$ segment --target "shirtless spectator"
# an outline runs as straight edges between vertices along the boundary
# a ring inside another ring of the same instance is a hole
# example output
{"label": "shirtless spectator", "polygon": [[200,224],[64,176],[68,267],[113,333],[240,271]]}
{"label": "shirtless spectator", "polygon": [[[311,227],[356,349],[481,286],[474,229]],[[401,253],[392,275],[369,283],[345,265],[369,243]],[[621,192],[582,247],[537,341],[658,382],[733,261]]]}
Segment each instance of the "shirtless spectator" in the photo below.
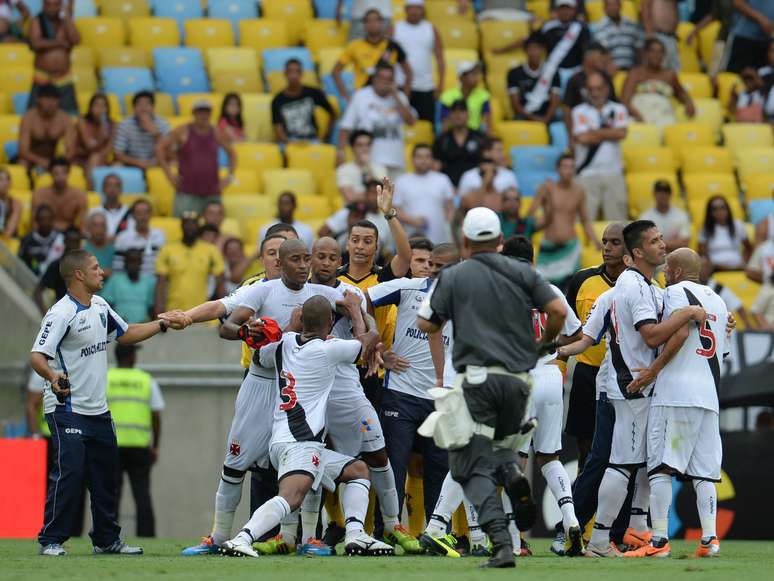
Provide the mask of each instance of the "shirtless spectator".
{"label": "shirtless spectator", "polygon": [[677,0],[642,0],[641,5],[642,21],[646,37],[655,36],[663,43],[666,53],[666,57],[663,64],[665,68],[676,71],[680,71],[680,66],[677,30],[679,19]]}
{"label": "shirtless spectator", "polygon": [[11,196],[10,191],[12,183],[10,173],[4,168],[0,168],[0,239],[15,237],[22,213],[22,203],[18,199]]}
{"label": "shirtless spectator", "polygon": [[548,181],[539,188],[528,213],[528,217],[536,217],[538,210],[542,209],[544,230],[537,261],[537,268],[550,282],[562,287],[580,267],[581,244],[577,237],[575,222],[579,219],[588,239],[601,251],[602,245],[592,228],[586,208],[585,192],[582,186],[575,181],[575,161],[571,154],[563,154],[557,162],[557,171],[560,179],[556,182]]}
{"label": "shirtless spectator", "polygon": [[70,117],[60,107],[60,94],[58,89],[51,84],[38,88],[36,105],[27,111],[22,118],[19,133],[19,163],[30,169],[48,170],[56,151],[58,143],[65,138],[71,124]]}
{"label": "shirtless spectator", "polygon": [[70,163],[65,158],[56,158],[51,162],[50,169],[53,184],[41,188],[35,191],[32,198],[32,215],[35,216],[37,208],[42,205],[50,206],[54,212],[54,229],[63,232],[71,227],[78,227],[83,231],[86,225],[85,219],[88,208],[87,194],[81,189],[69,185],[68,180],[70,169]]}
{"label": "shirtless spectator", "polygon": [[171,130],[167,121],[154,114],[155,98],[152,92],[142,91],[134,95],[132,102],[134,115],[125,119],[119,124],[113,147],[113,151],[116,161],[124,165],[137,167],[143,170],[158,165],[156,158],[156,143]]}
{"label": "shirtless spectator", "polygon": [[73,115],[79,114],[71,71],[71,52],[74,46],[80,43],[80,36],[73,21],[73,9],[75,2],[67,2],[67,6],[63,8],[63,0],[44,0],[41,13],[31,21],[29,32],[30,46],[35,53],[33,84],[29,99],[28,107],[32,107],[36,102],[40,90],[47,85],[60,89],[62,109]]}

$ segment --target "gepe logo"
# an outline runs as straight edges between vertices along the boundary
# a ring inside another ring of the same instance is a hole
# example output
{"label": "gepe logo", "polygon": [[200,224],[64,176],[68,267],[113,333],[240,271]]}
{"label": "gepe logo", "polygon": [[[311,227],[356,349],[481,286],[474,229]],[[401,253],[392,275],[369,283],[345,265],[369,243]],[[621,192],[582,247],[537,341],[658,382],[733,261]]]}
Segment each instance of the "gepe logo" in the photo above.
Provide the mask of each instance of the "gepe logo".
{"label": "gepe logo", "polygon": [[75,434],[82,435],[82,431],[80,429],[76,428],[66,428],[65,431],[66,434]]}
{"label": "gepe logo", "polygon": [[47,321],[44,326],[43,333],[42,331],[41,337],[38,343],[41,346],[45,344],[53,323],[52,321]]}

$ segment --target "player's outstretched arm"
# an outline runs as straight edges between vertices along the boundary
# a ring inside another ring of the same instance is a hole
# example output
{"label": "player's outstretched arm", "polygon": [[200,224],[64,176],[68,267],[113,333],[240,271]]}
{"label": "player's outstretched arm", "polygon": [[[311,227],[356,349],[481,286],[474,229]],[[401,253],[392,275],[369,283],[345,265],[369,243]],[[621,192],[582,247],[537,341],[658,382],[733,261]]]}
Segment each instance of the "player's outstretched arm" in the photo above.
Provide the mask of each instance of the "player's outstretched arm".
{"label": "player's outstretched arm", "polygon": [[632,370],[639,375],[631,382],[627,388],[628,393],[638,393],[653,383],[662,370],[682,347],[689,335],[689,328],[688,324],[683,324],[667,341],[662,351],[650,367],[643,369],[637,368]]}
{"label": "player's outstretched arm", "polygon": [[[185,314],[191,319],[192,323],[198,323],[210,321],[218,319],[222,317],[226,314],[226,309],[222,302],[218,300],[214,300],[203,303],[186,311]],[[166,313],[162,313],[159,317],[161,317]]]}
{"label": "player's outstretched arm", "polygon": [[557,356],[564,358],[581,354],[595,343],[593,338],[583,334],[580,339],[571,343],[561,346],[556,350]]}
{"label": "player's outstretched arm", "polygon": [[141,342],[169,328],[179,330],[186,327],[188,320],[180,313],[171,312],[171,316],[168,312],[169,319],[161,319],[144,323],[128,325],[126,331],[116,341],[121,344],[132,344]]}
{"label": "player's outstretched arm", "polygon": [[246,324],[250,333],[256,335],[260,335],[260,328],[264,325],[260,321],[252,318],[255,313],[252,309],[240,306],[235,309],[224,323],[221,325],[219,333],[222,338],[229,340],[241,340],[239,333],[241,327]]}

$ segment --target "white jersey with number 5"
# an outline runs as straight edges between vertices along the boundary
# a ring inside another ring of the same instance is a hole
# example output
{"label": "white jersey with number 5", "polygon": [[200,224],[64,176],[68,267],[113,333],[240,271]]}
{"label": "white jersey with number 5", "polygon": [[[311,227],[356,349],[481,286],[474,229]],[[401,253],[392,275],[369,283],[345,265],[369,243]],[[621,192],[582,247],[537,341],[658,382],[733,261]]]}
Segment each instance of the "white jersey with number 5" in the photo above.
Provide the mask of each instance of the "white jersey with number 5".
{"label": "white jersey with number 5", "polygon": [[657,405],[684,407],[696,407],[718,412],[718,393],[722,360],[729,350],[726,329],[728,311],[724,301],[710,287],[689,281],[684,281],[666,288],[664,300],[664,318],[669,317],[674,311],[692,305],[702,306],[707,314],[707,319],[701,327],[693,321],[689,323],[689,335],[682,347],[669,363],[663,369],[656,380],[652,404]]}

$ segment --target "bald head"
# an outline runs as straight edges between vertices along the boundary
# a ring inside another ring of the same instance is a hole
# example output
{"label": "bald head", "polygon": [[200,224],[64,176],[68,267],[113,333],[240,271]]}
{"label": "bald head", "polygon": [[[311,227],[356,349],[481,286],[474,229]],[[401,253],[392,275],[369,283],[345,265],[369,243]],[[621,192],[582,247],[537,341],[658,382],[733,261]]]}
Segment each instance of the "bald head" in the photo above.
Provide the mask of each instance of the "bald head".
{"label": "bald head", "polygon": [[624,226],[623,223],[617,222],[613,222],[608,225],[605,229],[603,233],[603,237],[614,236],[623,239],[623,230]]}
{"label": "bald head", "polygon": [[312,249],[312,253],[323,252],[340,252],[340,248],[336,240],[331,237],[326,237],[318,238],[314,243]]}
{"label": "bald head", "polygon": [[303,242],[297,239],[286,239],[281,245],[279,249],[279,258],[281,262],[285,262],[289,256],[299,253],[306,253],[306,247]]}
{"label": "bald head", "polygon": [[675,250],[668,255],[666,259],[665,276],[668,284],[675,284],[687,280],[695,282],[699,282],[702,264],[701,263],[701,257],[694,250],[684,247]]}
{"label": "bald head", "polygon": [[328,335],[332,327],[333,319],[333,312],[329,300],[320,295],[315,295],[305,301],[302,307],[302,316],[303,330],[305,334],[316,334],[324,337]]}

